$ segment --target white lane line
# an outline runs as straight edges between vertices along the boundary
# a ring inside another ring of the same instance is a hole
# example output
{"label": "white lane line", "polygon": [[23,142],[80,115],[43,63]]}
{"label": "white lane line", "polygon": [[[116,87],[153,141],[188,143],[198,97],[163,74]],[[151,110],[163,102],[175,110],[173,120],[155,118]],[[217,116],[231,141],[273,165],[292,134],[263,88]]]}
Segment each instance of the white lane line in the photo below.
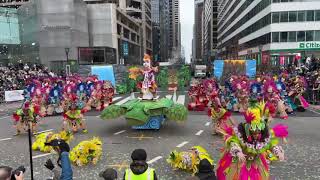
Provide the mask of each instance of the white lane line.
{"label": "white lane line", "polygon": [[189,141],[185,141],[180,144],[176,146],[176,147],[180,148],[189,143],[187,142]]}
{"label": "white lane line", "polygon": [[161,157],[163,156],[158,156],[156,157],[146,163],[151,164],[163,158]]}
{"label": "white lane line", "polygon": [[182,104],[184,105],[185,101],[185,95],[179,95],[177,101],[177,103]]}
{"label": "white lane line", "polygon": [[208,122],[204,125],[207,126],[208,126],[212,123]]}
{"label": "white lane line", "polygon": [[11,116],[3,116],[5,117],[1,117],[0,119],[4,119],[9,117]]}
{"label": "white lane line", "polygon": [[128,97],[116,103],[116,105],[121,105],[125,103],[130,100],[131,97]]}
{"label": "white lane line", "polygon": [[167,95],[165,96],[167,99],[171,99],[172,97],[172,95]]}
{"label": "white lane line", "polygon": [[123,97],[115,97],[111,100],[115,101],[121,99]]}
{"label": "white lane line", "polygon": [[54,129],[47,129],[49,130],[40,131],[34,134],[41,134],[42,133],[54,131]]}
{"label": "white lane line", "polygon": [[204,131],[205,130],[200,130],[194,135],[200,136]]}
{"label": "white lane line", "polygon": [[5,139],[0,139],[0,142],[5,141],[11,140],[13,138],[3,138]]}
{"label": "white lane line", "polygon": [[315,111],[311,109],[307,109],[312,112],[320,115],[320,113]]}
{"label": "white lane line", "polygon": [[34,159],[44,157],[51,155],[53,153],[46,153],[48,154],[44,154],[33,156],[32,159]]}
{"label": "white lane line", "polygon": [[124,130],[114,133],[114,135],[117,135],[125,132],[127,130]]}

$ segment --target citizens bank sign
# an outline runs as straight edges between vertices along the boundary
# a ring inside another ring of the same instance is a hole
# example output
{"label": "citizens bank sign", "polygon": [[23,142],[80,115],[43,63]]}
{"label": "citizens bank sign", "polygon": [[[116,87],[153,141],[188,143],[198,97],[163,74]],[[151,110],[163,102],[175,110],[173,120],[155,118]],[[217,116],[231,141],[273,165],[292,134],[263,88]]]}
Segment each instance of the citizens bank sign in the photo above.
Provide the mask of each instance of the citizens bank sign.
{"label": "citizens bank sign", "polygon": [[299,49],[320,49],[320,42],[302,42],[300,43],[299,44]]}

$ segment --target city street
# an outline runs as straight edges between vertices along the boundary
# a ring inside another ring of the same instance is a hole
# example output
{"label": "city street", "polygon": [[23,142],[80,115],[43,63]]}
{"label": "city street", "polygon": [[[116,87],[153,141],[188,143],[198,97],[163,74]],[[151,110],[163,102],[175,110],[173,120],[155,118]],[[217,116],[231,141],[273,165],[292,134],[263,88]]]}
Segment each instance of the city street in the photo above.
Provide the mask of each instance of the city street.
{"label": "city street", "polygon": [[[96,166],[77,167],[73,166],[74,175],[74,179],[89,180],[99,179],[98,173],[109,167],[116,168],[121,178],[123,173],[130,163],[130,156],[132,151],[137,148],[143,148],[147,150],[149,165],[155,169],[159,179],[164,180],[182,180],[191,174],[183,172],[179,170],[175,171],[167,164],[166,160],[171,150],[184,151],[193,146],[197,145],[204,146],[212,156],[216,164],[220,156],[220,151],[223,146],[223,139],[219,136],[211,135],[211,121],[205,112],[189,112],[188,120],[184,124],[171,123],[167,123],[158,131],[139,131],[131,129],[126,123],[125,119],[117,119],[110,121],[103,121],[98,116],[99,112],[88,112],[86,116],[89,132],[88,134],[79,133],[74,135],[74,139],[71,143],[71,148],[78,144],[79,142],[90,138],[94,136],[100,137],[103,141],[103,154],[101,159]],[[286,160],[283,162],[277,162],[271,165],[271,169],[272,179],[286,180],[303,179],[320,179],[320,165],[319,161],[320,154],[319,150],[320,146],[317,142],[320,138],[320,114],[316,112],[307,111],[302,113],[298,113],[287,120],[282,120],[276,119],[275,122],[280,122],[289,126],[289,134],[288,143],[282,146],[285,150]],[[0,122],[0,143],[1,147],[0,154],[0,164],[15,167],[22,165],[27,166],[26,179],[30,179],[28,143],[27,135],[22,135],[14,138],[15,129],[13,128],[9,108],[6,112],[1,111]],[[49,158],[56,160],[58,155],[33,152],[34,168],[34,175],[36,180],[42,180],[50,178],[53,175],[44,166],[45,161]],[[57,132],[61,129],[62,116],[45,117],[41,122],[40,131],[53,131]],[[186,104],[189,102],[185,92],[179,92],[177,95],[177,103]],[[129,99],[129,95],[115,96],[116,104],[121,104]],[[159,92],[160,97],[170,97],[171,95],[166,92]],[[234,114],[235,119],[242,122],[243,118],[238,114]]]}

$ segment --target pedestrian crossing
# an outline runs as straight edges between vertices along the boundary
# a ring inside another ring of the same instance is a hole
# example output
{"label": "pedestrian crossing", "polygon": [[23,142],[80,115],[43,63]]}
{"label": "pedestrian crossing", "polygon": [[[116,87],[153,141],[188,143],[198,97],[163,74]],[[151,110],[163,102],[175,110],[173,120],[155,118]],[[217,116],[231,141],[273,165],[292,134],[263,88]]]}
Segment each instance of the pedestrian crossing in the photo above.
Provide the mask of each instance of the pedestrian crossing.
{"label": "pedestrian crossing", "polygon": [[[182,94],[178,95],[171,93],[172,94],[166,93],[160,93],[156,95],[160,96],[159,97],[159,99],[164,98],[170,99],[174,101],[176,103],[186,105],[186,95]],[[128,94],[124,95],[116,96],[113,98],[113,103],[116,105],[121,105],[125,103],[135,97],[133,93],[132,94]]]}

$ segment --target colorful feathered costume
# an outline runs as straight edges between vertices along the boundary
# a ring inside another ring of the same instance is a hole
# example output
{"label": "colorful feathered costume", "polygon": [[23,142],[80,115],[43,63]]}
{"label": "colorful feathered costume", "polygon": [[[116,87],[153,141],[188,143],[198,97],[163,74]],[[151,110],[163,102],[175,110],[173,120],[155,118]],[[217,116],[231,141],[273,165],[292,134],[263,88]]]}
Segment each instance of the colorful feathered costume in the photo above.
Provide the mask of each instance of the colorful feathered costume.
{"label": "colorful feathered costume", "polygon": [[169,157],[167,160],[168,163],[175,169],[181,169],[191,173],[194,174],[197,172],[198,172],[198,166],[200,162],[203,159],[207,159],[213,166],[214,161],[213,160],[204,148],[200,146],[194,146],[188,151],[179,152],[175,151],[171,152]]}
{"label": "colorful feathered costume", "polygon": [[53,147],[51,146],[46,146],[45,143],[49,143],[53,140],[57,139],[66,141],[68,144],[73,138],[73,134],[66,131],[61,131],[60,133],[56,133],[50,132],[42,133],[36,136],[35,141],[32,145],[32,149],[35,151],[37,151],[37,150],[42,152],[47,153],[53,152]]}
{"label": "colorful feathered costume", "polygon": [[63,115],[64,119],[63,122],[63,130],[70,132],[78,132],[78,128],[79,130],[81,128],[84,133],[88,133],[86,125],[83,115],[83,114],[85,111],[86,110],[81,110],[77,108],[76,101],[74,101],[71,105],[69,110],[66,111]]}
{"label": "colorful feathered costume", "polygon": [[18,136],[23,130],[26,131],[26,129],[27,131],[29,124],[32,132],[32,133],[36,133],[39,119],[40,116],[41,118],[41,112],[40,114],[39,106],[37,106],[33,104],[28,101],[26,101],[22,106],[22,108],[18,109],[13,113],[14,125],[16,126],[17,134]]}
{"label": "colorful feathered costume", "polygon": [[70,155],[69,156],[72,163],[77,166],[83,166],[88,164],[91,163],[95,165],[101,157],[102,153],[102,142],[99,138],[95,137],[93,139],[81,142],[70,151]]}
{"label": "colorful feathered costume", "polygon": [[220,180],[228,180],[232,179],[243,180],[269,180],[269,170],[268,159],[272,160],[275,155],[280,161],[284,160],[284,152],[279,143],[279,138],[286,138],[288,135],[287,126],[279,124],[273,128],[269,129],[266,117],[268,117],[268,110],[262,102],[254,107],[250,107],[245,114],[246,123],[240,123],[238,127],[225,129],[225,139],[226,145],[222,157],[219,162],[217,170],[217,178]]}
{"label": "colorful feathered costume", "polygon": [[299,106],[296,108],[300,111],[305,111],[305,109],[309,107],[309,103],[307,102],[303,96],[304,93],[306,89],[306,83],[303,77],[298,76],[296,77],[291,79],[291,85],[289,95],[294,101],[295,105]]}

